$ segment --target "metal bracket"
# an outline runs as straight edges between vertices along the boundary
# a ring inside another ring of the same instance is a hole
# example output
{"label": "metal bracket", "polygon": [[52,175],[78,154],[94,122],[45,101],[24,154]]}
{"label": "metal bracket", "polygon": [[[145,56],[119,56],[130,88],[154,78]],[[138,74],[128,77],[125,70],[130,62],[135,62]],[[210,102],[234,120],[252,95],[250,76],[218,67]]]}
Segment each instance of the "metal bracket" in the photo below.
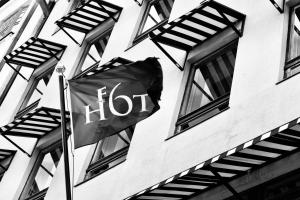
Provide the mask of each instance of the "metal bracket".
{"label": "metal bracket", "polygon": [[73,38],[75,37],[70,36],[72,35],[68,33],[63,27],[58,24],[60,23],[56,23],[61,30],[73,41],[80,47],[81,47],[82,43],[81,44],[77,41]]}
{"label": "metal bracket", "polygon": [[220,181],[219,182],[227,188],[234,196],[237,200],[243,200],[243,199],[239,193],[227,182],[224,179],[213,167],[209,166],[207,166],[208,170],[212,172],[216,178],[217,177]]}
{"label": "metal bracket", "polygon": [[0,39],[0,42],[10,35],[15,33],[11,31],[10,32]]}
{"label": "metal bracket", "polygon": [[240,32],[235,26],[234,23],[231,22],[226,16],[223,12],[218,9],[216,9],[218,12],[222,17],[225,21],[227,25],[231,27],[236,34],[240,37],[242,37],[243,34],[241,30]]}
{"label": "metal bracket", "polygon": [[10,139],[5,135],[1,134],[1,135],[13,145],[18,149],[24,153],[29,157],[32,157],[30,156],[32,155],[27,152],[22,148]]}
{"label": "metal bracket", "polygon": [[182,72],[184,68],[184,64],[185,65],[187,59],[188,53],[187,51],[186,54],[185,59],[182,67],[166,50],[156,41],[155,40],[153,34],[154,33],[149,33],[150,38],[153,43],[169,58]]}
{"label": "metal bracket", "polygon": [[[25,80],[28,82],[30,81],[24,76],[16,69],[10,64],[8,63],[10,62],[6,62],[15,72]],[[36,92],[38,92],[42,95],[44,94],[37,88],[34,89],[38,91]]]}
{"label": "metal bracket", "polygon": [[284,8],[285,0],[283,0],[283,2],[282,9],[274,0],[270,0],[270,1],[278,11],[282,14],[284,12]]}
{"label": "metal bracket", "polygon": [[47,49],[48,52],[58,61],[59,61],[59,58],[50,50],[49,49],[42,41],[39,41],[45,49]]}
{"label": "metal bracket", "polygon": [[111,19],[112,18],[116,23],[118,20],[119,19],[115,19],[110,13],[109,15],[109,12],[101,3],[97,2],[101,8],[105,10]]}
{"label": "metal bracket", "polygon": [[1,168],[5,171],[8,169],[5,167],[0,163],[0,168]]}
{"label": "metal bracket", "polygon": [[[139,6],[142,6],[142,3],[139,2],[138,0],[134,0],[134,2],[136,2]],[[143,1],[142,1],[143,2]]]}

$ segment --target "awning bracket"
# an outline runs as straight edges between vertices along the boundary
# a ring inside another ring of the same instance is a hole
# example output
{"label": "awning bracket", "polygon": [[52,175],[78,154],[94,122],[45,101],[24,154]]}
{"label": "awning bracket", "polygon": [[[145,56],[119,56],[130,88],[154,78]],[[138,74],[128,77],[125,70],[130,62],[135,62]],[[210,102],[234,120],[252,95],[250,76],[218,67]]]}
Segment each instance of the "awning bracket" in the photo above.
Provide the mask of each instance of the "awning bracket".
{"label": "awning bracket", "polygon": [[284,8],[285,0],[283,0],[283,3],[282,8],[278,5],[279,4],[274,1],[275,0],[270,0],[270,1],[278,11],[282,14],[284,12]]}
{"label": "awning bracket", "polygon": [[149,35],[153,43],[168,57],[182,72],[184,68],[185,67],[183,67],[185,64],[187,58],[188,52],[186,52],[186,54],[184,62],[184,63],[182,67],[163,47],[154,39],[154,36],[152,32],[150,33],[149,34]]}
{"label": "awning bracket", "polygon": [[134,0],[134,2],[135,2],[139,5],[137,6],[141,6],[143,4],[141,3],[137,0]]}
{"label": "awning bracket", "polygon": [[0,39],[0,42],[10,35],[15,33],[11,31],[9,33],[4,36]]}
{"label": "awning bracket", "polygon": [[223,12],[218,9],[216,9],[218,12],[222,17],[225,21],[227,25],[231,27],[236,34],[240,37],[242,37],[243,33],[243,32],[238,30],[235,26],[234,23],[231,22],[226,16]]}
{"label": "awning bracket", "polygon": [[207,166],[207,169],[213,173],[215,177],[219,179],[219,182],[227,188],[234,196],[237,200],[243,200],[243,199],[239,193],[226,181],[224,179],[213,167],[209,166]]}
{"label": "awning bracket", "polygon": [[59,58],[50,50],[49,49],[41,40],[40,42],[45,49],[47,49],[48,52],[58,61],[59,61]]}
{"label": "awning bracket", "polygon": [[[8,62],[6,62],[9,66],[10,67],[20,76],[26,81],[29,82],[29,80],[16,69]],[[36,86],[35,90],[38,90],[36,91],[42,95],[43,95],[43,94]]]}
{"label": "awning bracket", "polygon": [[62,31],[74,42],[75,42],[80,48],[82,44],[81,44],[76,40],[75,39],[75,38],[70,34],[61,26],[60,25],[58,22],[57,24]]}
{"label": "awning bracket", "polygon": [[[12,69],[20,76],[25,80],[28,82],[29,80],[16,69],[8,62],[6,62],[9,66],[10,68],[11,66],[11,70]],[[5,56],[4,59],[6,60]]]}
{"label": "awning bracket", "polygon": [[3,137],[13,145],[22,152],[25,153],[28,157],[32,157],[30,156],[32,155],[27,152],[22,148],[10,139],[5,135],[3,134],[1,134]]}
{"label": "awning bracket", "polygon": [[5,167],[0,163],[0,168],[1,168],[5,171],[8,169]]}
{"label": "awning bracket", "polygon": [[97,2],[100,7],[105,10],[111,19],[116,22],[119,20],[115,18],[113,18],[115,17],[110,14],[110,13],[101,3]]}

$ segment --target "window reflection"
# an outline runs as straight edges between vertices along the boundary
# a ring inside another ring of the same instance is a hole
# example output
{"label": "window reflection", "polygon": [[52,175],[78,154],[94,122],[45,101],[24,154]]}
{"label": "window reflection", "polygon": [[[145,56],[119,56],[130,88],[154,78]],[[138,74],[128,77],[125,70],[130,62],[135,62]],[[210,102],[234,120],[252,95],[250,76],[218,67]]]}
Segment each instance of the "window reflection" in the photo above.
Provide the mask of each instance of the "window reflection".
{"label": "window reflection", "polygon": [[28,197],[32,196],[44,190],[49,187],[53,176],[57,168],[58,164],[59,161],[63,151],[61,146],[58,147],[52,150],[47,153],[42,155],[42,159],[41,162],[38,167],[37,171],[35,175],[32,183],[28,191],[27,196]]}

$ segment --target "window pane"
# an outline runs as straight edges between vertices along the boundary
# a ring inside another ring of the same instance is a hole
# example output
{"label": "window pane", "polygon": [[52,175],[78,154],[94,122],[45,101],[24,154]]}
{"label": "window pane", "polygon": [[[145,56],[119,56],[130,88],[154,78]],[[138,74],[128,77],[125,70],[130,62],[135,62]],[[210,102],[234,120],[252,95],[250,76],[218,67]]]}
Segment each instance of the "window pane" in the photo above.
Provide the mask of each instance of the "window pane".
{"label": "window pane", "polygon": [[94,64],[100,61],[105,49],[108,42],[109,36],[110,38],[111,31],[108,32],[94,42],[93,42],[89,48],[89,49],[88,53],[87,53],[81,68],[81,71],[83,71]]}
{"label": "window pane", "polygon": [[146,12],[145,18],[141,29],[140,28],[139,34],[143,33],[161,22],[166,19],[169,18],[170,13],[174,0],[159,0],[154,2],[150,4]]}
{"label": "window pane", "polygon": [[125,130],[124,130],[119,133],[109,137],[103,139],[103,140],[99,141],[96,148],[90,165],[87,171],[86,177],[84,178],[89,178],[96,175],[101,173],[106,170],[115,166],[125,160],[127,152],[132,136],[134,127],[132,127]]}
{"label": "window pane", "polygon": [[290,30],[290,40],[289,51],[288,60],[295,58],[300,55],[300,20],[299,22],[300,14],[300,7],[299,7],[295,9],[293,15],[291,19],[292,20],[291,24],[292,26]]}
{"label": "window pane", "polygon": [[54,173],[56,169],[60,158],[62,154],[62,147],[59,147],[45,154],[40,164],[39,165],[37,172],[35,175],[33,182],[31,185],[30,189],[29,189],[27,197],[31,196],[49,187],[50,184]]}
{"label": "window pane", "polygon": [[228,103],[234,69],[235,58],[236,54],[236,43],[221,50],[213,55],[205,61],[199,64],[196,64],[192,69],[185,94],[184,101],[182,105],[180,118],[177,127],[177,133],[178,133],[203,121],[217,114],[222,111],[228,107]]}
{"label": "window pane", "polygon": [[300,55],[300,8],[299,6],[295,8],[294,8],[292,12],[290,20],[289,35],[289,40],[287,57],[285,71],[284,76],[285,78],[297,73],[300,72],[300,69],[298,59],[297,59]]}
{"label": "window pane", "polygon": [[234,49],[229,49],[224,52],[216,57],[213,58],[203,64],[198,65],[194,72],[189,95],[188,100],[187,108],[185,112],[187,114],[229,93],[230,93],[232,79],[235,59],[235,53]]}
{"label": "window pane", "polygon": [[92,162],[93,163],[103,158],[108,156],[117,151],[123,148],[128,146],[130,142],[130,140],[127,132],[125,131],[126,130],[122,131],[118,134],[108,137],[104,139],[98,143],[97,148],[94,155]]}

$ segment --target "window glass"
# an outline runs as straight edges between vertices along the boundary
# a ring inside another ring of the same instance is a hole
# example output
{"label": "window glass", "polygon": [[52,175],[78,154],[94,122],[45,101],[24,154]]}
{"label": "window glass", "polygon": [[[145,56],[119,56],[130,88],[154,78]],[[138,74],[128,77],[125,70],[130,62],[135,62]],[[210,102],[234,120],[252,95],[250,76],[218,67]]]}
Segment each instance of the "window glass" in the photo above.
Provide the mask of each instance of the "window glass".
{"label": "window glass", "polygon": [[99,38],[89,46],[89,49],[86,55],[81,68],[81,71],[83,71],[89,67],[90,67],[96,63],[100,62],[101,58],[103,54],[109,39],[111,32],[111,30],[110,30],[107,32]]}
{"label": "window glass", "polygon": [[40,155],[40,161],[35,167],[37,170],[35,174],[31,174],[32,178],[29,189],[27,193],[27,197],[29,197],[39,193],[43,191],[48,188],[51,182],[52,178],[54,174],[63,151],[61,145],[46,153]]}
{"label": "window glass", "polygon": [[31,92],[32,93],[27,95],[31,97],[26,97],[29,98],[29,99],[26,105],[29,105],[40,99],[43,94],[44,91],[46,91],[46,87],[52,75],[54,70],[54,65],[51,69],[44,74],[43,73],[42,77],[35,78],[34,83],[33,82],[32,87],[34,87],[34,90]]}
{"label": "window glass", "polygon": [[236,42],[222,49],[210,56],[205,61],[201,61],[193,66],[190,73],[181,110],[177,126],[177,133],[178,133],[185,129],[195,125],[222,111],[228,107],[229,96],[230,92],[234,69],[237,44]]}
{"label": "window glass", "polygon": [[291,18],[291,24],[292,26],[290,30],[290,41],[288,59],[289,60],[293,59],[299,56],[300,54],[300,20],[299,22],[300,14],[300,7],[296,7],[298,8],[294,9],[293,15]]}
{"label": "window glass", "polygon": [[129,128],[125,130],[124,130],[117,134],[107,137],[100,141],[99,141],[97,145],[93,156],[89,167],[87,170],[86,178],[89,178],[101,173],[110,168],[120,163],[126,159],[126,155],[129,147],[133,132],[133,128]]}
{"label": "window glass", "polygon": [[1,21],[0,22],[0,39],[4,37],[11,32],[14,26],[18,24],[21,20],[21,19],[28,7],[27,5],[26,7],[22,7],[19,9],[14,13],[7,18]]}
{"label": "window glass", "polygon": [[286,64],[285,70],[284,77],[287,77],[299,72],[300,72],[299,64],[298,59],[299,61],[300,51],[300,6],[293,8],[290,18],[289,37],[288,42],[289,40]]}
{"label": "window glass", "polygon": [[225,52],[212,59],[205,63],[201,64],[194,69],[193,74],[193,78],[191,81],[191,87],[190,92],[188,98],[188,103],[187,108],[184,113],[187,114],[198,109],[207,104],[229,93],[230,91],[232,79],[235,60],[235,49],[230,49]]}
{"label": "window glass", "polygon": [[157,26],[164,21],[169,18],[170,14],[173,4],[174,0],[155,0],[153,1],[149,1],[147,2],[148,4],[142,21],[137,34],[138,39],[140,35],[144,36],[143,39],[151,29]]}

